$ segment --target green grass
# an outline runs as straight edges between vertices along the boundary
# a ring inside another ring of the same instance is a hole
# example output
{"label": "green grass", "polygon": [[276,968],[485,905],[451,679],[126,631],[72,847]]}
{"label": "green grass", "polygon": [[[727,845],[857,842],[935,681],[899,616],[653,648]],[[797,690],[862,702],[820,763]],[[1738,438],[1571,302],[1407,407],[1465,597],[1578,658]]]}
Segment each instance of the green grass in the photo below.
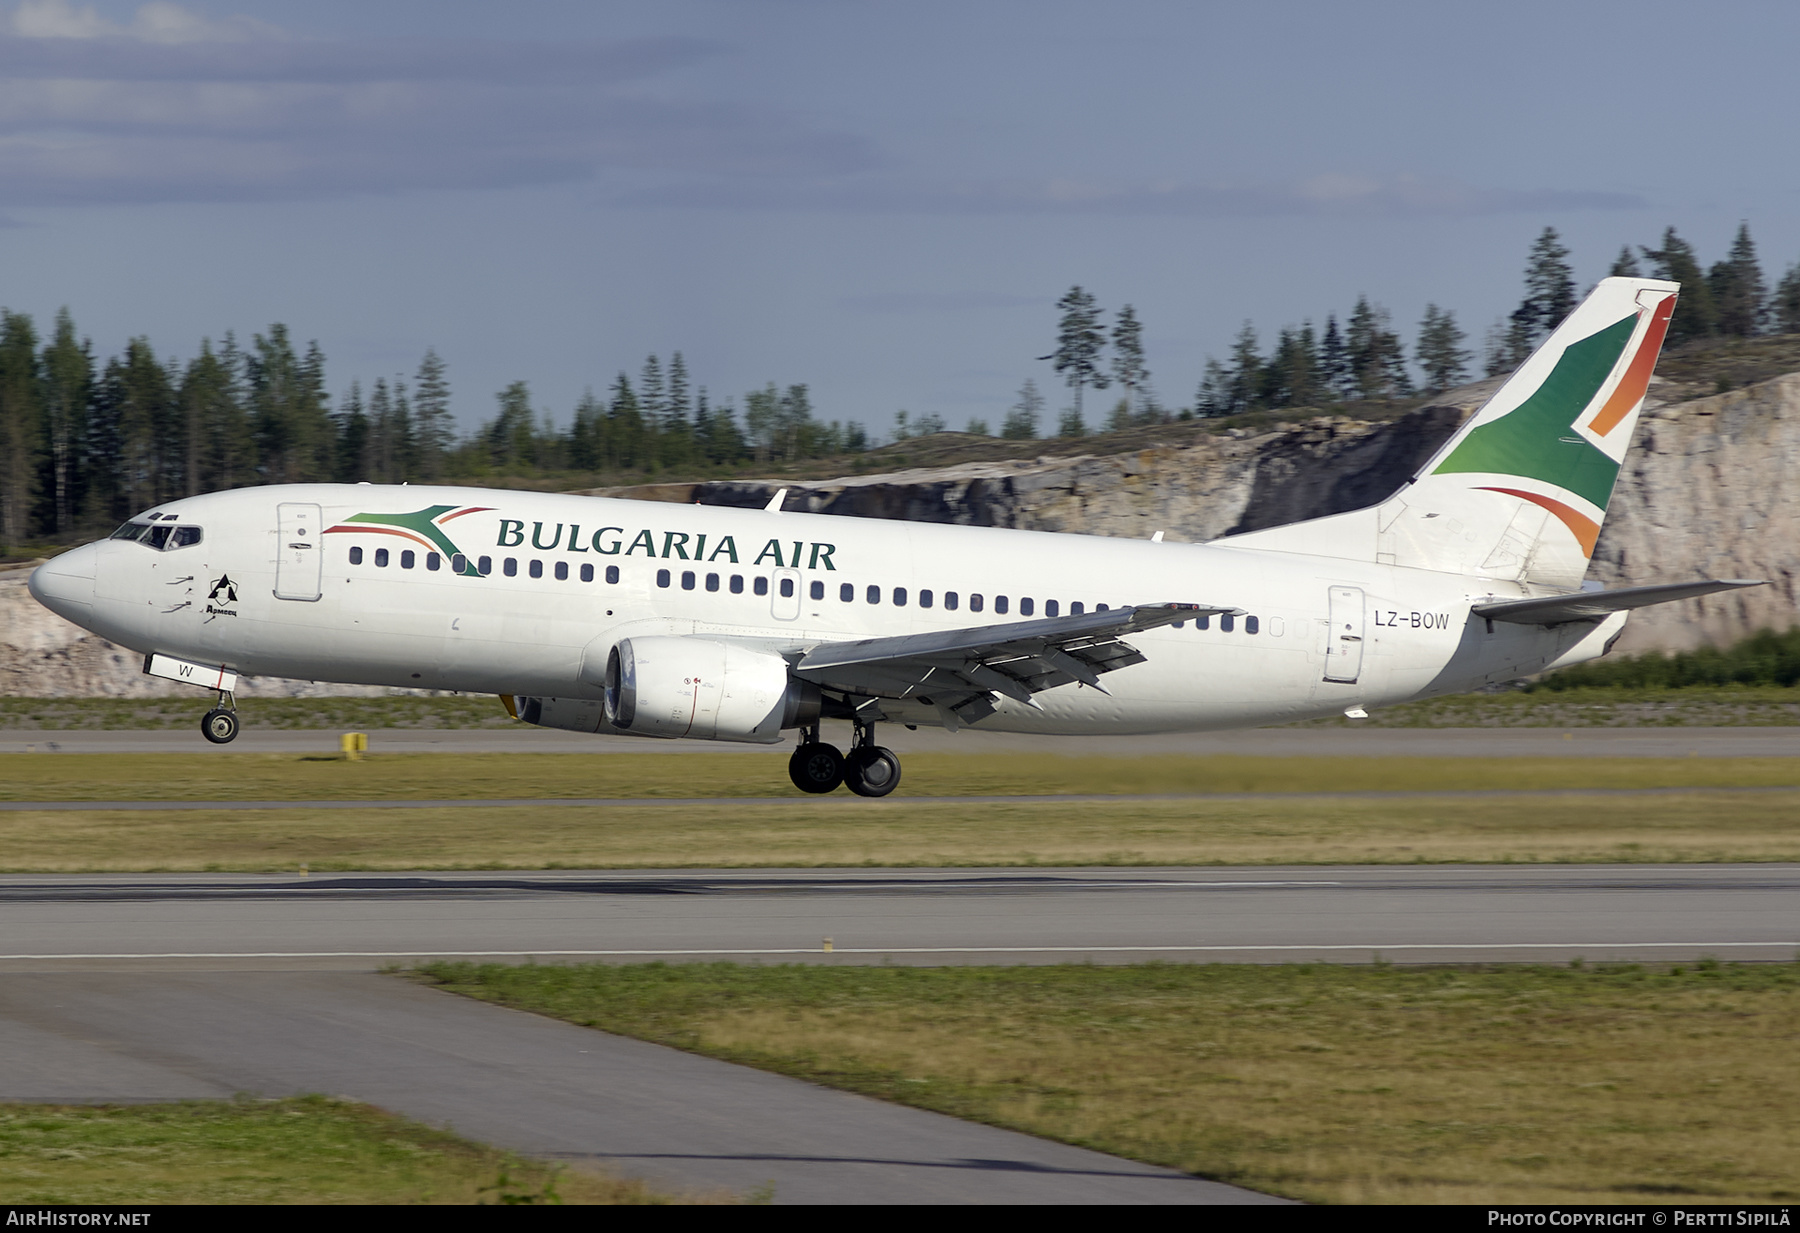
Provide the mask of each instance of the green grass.
{"label": "green grass", "polygon": [[642,1184],[522,1159],[354,1102],[315,1096],[280,1100],[96,1106],[0,1104],[0,1204],[316,1204],[655,1203],[671,1201]]}
{"label": "green grass", "polygon": [[[358,763],[327,755],[237,753],[153,754],[0,754],[0,800],[372,800],[393,799],[790,797],[804,799],[786,777],[787,748],[760,753],[612,754],[583,757],[560,754],[373,753]],[[1272,757],[1157,755],[1136,758],[1016,753],[988,754],[918,753],[907,756],[899,798],[976,795],[1502,791],[1514,789],[1800,787],[1800,760],[1782,757],[1654,759],[1626,758]]]}
{"label": "green grass", "polygon": [[1800,1070],[1791,1061],[1800,1025],[1800,964],[1698,966],[1450,969],[1172,965],[1000,968],[429,965],[421,978],[465,994],[842,1088],[1164,1165],[1314,1202],[1521,1203],[1775,1203],[1800,1199]]}
{"label": "green grass", "polygon": [[[1681,688],[1627,688],[1611,684],[1569,688],[1561,687],[1453,696],[1377,709],[1364,721],[1331,718],[1303,722],[1296,727],[1550,727],[1791,726],[1800,724],[1800,689],[1769,685],[1696,686]],[[245,730],[336,730],[518,728],[495,697],[484,695],[400,696],[367,698],[244,698],[238,708]],[[191,695],[152,699],[0,697],[0,731],[133,730],[193,730],[210,701],[197,690]]]}
{"label": "green grass", "polygon": [[1394,864],[1769,862],[1800,860],[1800,790],[1736,794],[1698,790],[1664,795],[1265,799],[1218,801],[993,802],[865,801],[842,795],[773,804],[725,803],[654,807],[474,807],[439,810],[0,811],[0,868],[9,872],[391,870],[423,869],[1143,866]]}

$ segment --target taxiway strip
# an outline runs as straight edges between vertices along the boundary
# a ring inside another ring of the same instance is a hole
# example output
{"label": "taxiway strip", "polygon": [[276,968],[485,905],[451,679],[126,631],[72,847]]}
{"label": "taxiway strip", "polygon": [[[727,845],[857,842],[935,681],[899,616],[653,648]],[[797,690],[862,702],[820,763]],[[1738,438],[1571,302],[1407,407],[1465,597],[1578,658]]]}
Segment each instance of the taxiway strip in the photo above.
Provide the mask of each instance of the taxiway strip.
{"label": "taxiway strip", "polygon": [[[925,729],[909,732],[902,725],[880,726],[880,741],[899,753],[1032,754],[1133,757],[1149,755],[1355,757],[1800,757],[1800,726],[1700,728],[1275,728],[1205,733],[1070,737]],[[371,729],[370,750],[382,752],[649,754],[728,753],[786,757],[790,747],[600,735],[515,726],[478,729]],[[277,730],[248,727],[228,746],[212,746],[202,738],[196,726],[170,730],[0,730],[0,753],[274,753],[333,754],[338,750],[338,729]],[[245,704],[245,720],[253,720],[252,704]]]}

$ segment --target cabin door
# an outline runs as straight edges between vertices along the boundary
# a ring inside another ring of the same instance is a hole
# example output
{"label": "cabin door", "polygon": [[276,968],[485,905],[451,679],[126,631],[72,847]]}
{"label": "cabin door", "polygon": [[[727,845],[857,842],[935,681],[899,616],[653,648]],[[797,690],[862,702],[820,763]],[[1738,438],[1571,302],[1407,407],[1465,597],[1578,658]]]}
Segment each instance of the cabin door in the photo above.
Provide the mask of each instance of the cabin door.
{"label": "cabin door", "polygon": [[801,593],[802,578],[799,570],[790,568],[780,568],[773,571],[772,615],[778,620],[789,621],[799,618],[802,600]]}
{"label": "cabin door", "polygon": [[1358,587],[1331,587],[1329,591],[1329,623],[1327,638],[1324,681],[1354,684],[1358,679],[1363,660],[1364,634],[1364,592]]}
{"label": "cabin door", "polygon": [[321,597],[322,555],[321,534],[321,508],[318,504],[282,503],[277,506],[278,526],[275,597],[282,600],[315,601]]}

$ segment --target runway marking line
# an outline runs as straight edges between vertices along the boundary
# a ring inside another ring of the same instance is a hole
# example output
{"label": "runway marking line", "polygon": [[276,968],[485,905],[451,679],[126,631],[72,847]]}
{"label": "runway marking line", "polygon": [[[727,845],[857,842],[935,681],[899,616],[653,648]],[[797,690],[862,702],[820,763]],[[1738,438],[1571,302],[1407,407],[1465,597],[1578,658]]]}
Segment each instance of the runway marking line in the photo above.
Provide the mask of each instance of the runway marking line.
{"label": "runway marking line", "polygon": [[432,956],[485,958],[530,957],[638,957],[722,955],[913,954],[1143,953],[1375,951],[1424,950],[1500,950],[1706,948],[1800,947],[1800,939],[1785,941],[1659,941],[1464,943],[1280,944],[1135,946],[868,947],[834,947],[829,953],[818,948],[717,948],[644,950],[550,949],[482,951],[219,952],[0,954],[0,961],[46,960],[399,958]]}
{"label": "runway marking line", "polygon": [[769,796],[707,798],[464,798],[443,800],[341,799],[299,800],[122,800],[0,801],[0,811],[202,811],[225,810],[523,808],[564,807],[677,807],[741,805],[847,805],[876,808],[904,805],[1037,804],[1043,803],[1220,802],[1291,800],[1550,797],[1555,796],[1635,796],[1704,793],[1776,793],[1800,790],[1799,784],[1788,785],[1613,788],[1351,790],[1334,792],[1251,792],[1112,794],[1060,794],[892,797],[879,799]]}

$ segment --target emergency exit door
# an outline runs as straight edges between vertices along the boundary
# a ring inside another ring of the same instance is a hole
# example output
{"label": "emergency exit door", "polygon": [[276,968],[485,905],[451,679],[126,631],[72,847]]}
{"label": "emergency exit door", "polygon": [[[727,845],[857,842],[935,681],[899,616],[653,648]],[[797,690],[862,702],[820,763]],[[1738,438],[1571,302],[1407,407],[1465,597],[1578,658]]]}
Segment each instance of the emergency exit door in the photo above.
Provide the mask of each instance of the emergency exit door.
{"label": "emergency exit door", "polygon": [[1354,684],[1358,679],[1363,658],[1365,593],[1358,587],[1332,587],[1329,591],[1329,625],[1327,637],[1324,681]]}
{"label": "emergency exit door", "polygon": [[316,601],[321,597],[322,547],[320,542],[321,508],[318,504],[282,503],[277,506],[278,526],[275,597],[283,600]]}

